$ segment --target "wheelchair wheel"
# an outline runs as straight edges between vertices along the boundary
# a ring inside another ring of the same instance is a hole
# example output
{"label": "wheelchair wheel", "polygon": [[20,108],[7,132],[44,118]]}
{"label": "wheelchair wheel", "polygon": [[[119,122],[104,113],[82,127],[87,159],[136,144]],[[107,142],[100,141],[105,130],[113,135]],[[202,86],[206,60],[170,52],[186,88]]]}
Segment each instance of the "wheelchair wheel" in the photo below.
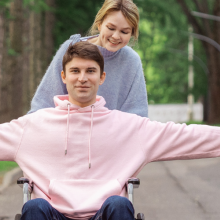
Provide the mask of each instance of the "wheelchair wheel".
{"label": "wheelchair wheel", "polygon": [[16,220],[20,220],[21,218],[21,214],[16,214],[15,219]]}

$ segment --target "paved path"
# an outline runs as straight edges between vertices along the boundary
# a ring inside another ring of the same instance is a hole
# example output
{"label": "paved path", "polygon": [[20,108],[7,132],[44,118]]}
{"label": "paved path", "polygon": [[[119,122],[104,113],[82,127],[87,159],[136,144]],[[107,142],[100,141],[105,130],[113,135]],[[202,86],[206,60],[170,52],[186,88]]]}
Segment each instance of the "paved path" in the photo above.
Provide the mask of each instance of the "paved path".
{"label": "paved path", "polygon": [[220,220],[220,158],[216,158],[214,159],[205,159],[185,161],[175,161],[155,163],[148,164],[145,168],[139,175],[141,181],[141,185],[136,194],[136,204],[135,202],[137,212],[144,212],[146,220]]}
{"label": "paved path", "polygon": [[21,213],[22,203],[22,197],[23,199],[22,192],[22,188],[14,184],[9,187],[0,194],[0,220],[14,220],[14,218],[17,213]]}
{"label": "paved path", "polygon": [[[214,159],[206,159],[185,161],[160,162],[148,164],[139,175],[141,182],[141,187],[135,191],[135,204],[136,212],[144,212],[146,220],[220,220],[220,214],[220,158],[216,158]],[[14,185],[7,189],[4,193],[0,195],[0,220],[13,220],[13,216],[20,211],[22,202],[22,191],[18,186]],[[5,216],[10,218],[1,218]]]}

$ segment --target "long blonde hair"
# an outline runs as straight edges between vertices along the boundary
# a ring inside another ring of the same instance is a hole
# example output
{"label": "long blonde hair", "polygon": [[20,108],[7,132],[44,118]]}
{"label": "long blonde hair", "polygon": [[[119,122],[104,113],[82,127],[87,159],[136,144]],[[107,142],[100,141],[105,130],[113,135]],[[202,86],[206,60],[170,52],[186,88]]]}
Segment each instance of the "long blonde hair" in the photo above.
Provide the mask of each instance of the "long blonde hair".
{"label": "long blonde hair", "polygon": [[93,24],[90,29],[88,34],[91,35],[93,35],[99,33],[98,28],[99,25],[101,25],[105,18],[108,14],[114,11],[121,11],[124,16],[132,26],[132,35],[135,42],[138,38],[139,32],[138,26],[139,22],[139,12],[137,7],[133,2],[132,0],[105,0],[102,7],[101,8],[98,12],[96,16]]}

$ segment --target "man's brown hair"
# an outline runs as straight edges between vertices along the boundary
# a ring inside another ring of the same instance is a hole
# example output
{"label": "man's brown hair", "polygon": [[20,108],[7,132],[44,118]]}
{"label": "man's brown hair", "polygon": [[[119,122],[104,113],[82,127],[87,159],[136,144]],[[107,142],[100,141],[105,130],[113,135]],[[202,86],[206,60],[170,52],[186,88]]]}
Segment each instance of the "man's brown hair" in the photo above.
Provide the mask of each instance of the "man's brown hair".
{"label": "man's brown hair", "polygon": [[100,77],[103,73],[104,69],[104,60],[102,55],[97,46],[86,41],[81,41],[69,46],[63,58],[62,64],[64,73],[65,75],[65,67],[67,63],[71,61],[74,57],[85,59],[92,60],[96,61],[100,67]]}

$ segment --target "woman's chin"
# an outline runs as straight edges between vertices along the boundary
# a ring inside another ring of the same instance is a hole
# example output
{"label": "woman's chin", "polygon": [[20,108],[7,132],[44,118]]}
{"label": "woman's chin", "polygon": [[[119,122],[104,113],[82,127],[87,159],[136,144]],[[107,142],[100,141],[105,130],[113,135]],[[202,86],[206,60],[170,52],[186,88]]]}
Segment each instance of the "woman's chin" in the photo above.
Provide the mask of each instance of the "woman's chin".
{"label": "woman's chin", "polygon": [[115,52],[119,50],[120,49],[122,48],[118,45],[106,45],[106,47],[105,47],[108,51],[113,52]]}

